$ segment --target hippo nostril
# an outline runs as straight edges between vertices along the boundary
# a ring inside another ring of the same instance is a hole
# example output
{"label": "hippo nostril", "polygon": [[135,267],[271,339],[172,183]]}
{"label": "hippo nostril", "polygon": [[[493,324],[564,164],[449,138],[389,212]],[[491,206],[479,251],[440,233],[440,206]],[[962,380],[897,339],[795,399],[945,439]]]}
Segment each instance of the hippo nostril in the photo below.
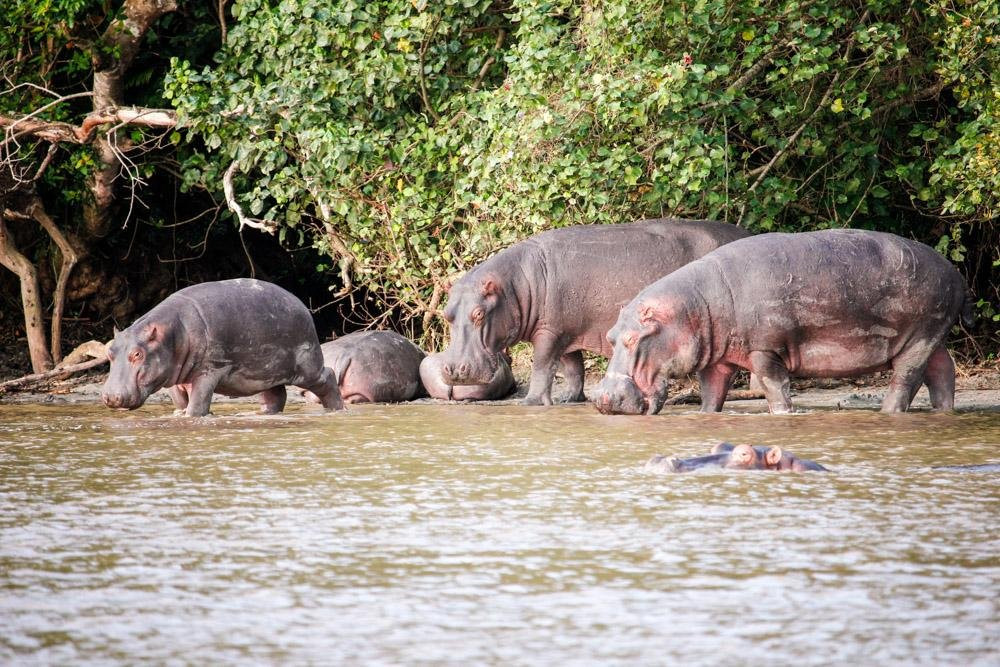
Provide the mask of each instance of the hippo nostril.
{"label": "hippo nostril", "polygon": [[468,375],[470,371],[470,367],[468,363],[464,363],[459,366],[459,372],[463,377]]}

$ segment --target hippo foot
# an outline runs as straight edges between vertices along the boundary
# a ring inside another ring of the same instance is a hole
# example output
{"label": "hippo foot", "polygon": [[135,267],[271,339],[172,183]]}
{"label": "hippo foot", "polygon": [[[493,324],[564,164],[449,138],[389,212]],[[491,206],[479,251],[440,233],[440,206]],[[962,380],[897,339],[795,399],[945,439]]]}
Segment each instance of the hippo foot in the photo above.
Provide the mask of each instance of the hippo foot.
{"label": "hippo foot", "polygon": [[558,400],[559,403],[577,403],[586,402],[587,399],[582,390],[574,394],[572,393],[561,396]]}
{"label": "hippo foot", "polygon": [[534,406],[551,405],[551,401],[545,401],[542,397],[534,396],[529,395],[524,398],[521,403],[523,405],[530,406]]}

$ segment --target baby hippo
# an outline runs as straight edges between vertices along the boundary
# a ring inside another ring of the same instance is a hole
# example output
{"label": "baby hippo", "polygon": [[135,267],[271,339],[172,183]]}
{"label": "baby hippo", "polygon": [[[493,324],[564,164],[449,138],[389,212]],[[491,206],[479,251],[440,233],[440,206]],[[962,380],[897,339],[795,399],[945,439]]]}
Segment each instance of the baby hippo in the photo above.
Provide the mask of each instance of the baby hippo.
{"label": "baby hippo", "polygon": [[292,384],[311,390],[328,411],[344,408],[333,374],[325,367],[311,313],[297,297],[274,284],[252,279],[236,279],[196,284],[172,294],[122,332],[118,332],[108,350],[110,371],[101,396],[107,407],[132,410],[141,407],[150,394],[166,386],[176,407],[190,417],[208,415],[213,393],[234,396],[259,395],[263,413],[270,414],[282,412],[286,399],[285,385]]}
{"label": "baby hippo", "polygon": [[[346,403],[381,402],[397,402],[408,401],[423,395],[419,371],[424,353],[403,335],[389,331],[363,331],[349,334],[325,343],[321,347],[325,365],[333,371],[342,397]],[[307,400],[318,402],[317,396],[305,391],[304,395]]]}
{"label": "baby hippo", "polygon": [[655,472],[688,472],[707,467],[748,470],[809,471],[828,471],[825,467],[812,461],[799,458],[777,446],[768,448],[745,445],[735,445],[723,442],[715,445],[709,455],[683,459],[673,456],[654,455],[647,463],[644,469]]}
{"label": "baby hippo", "polygon": [[420,365],[420,376],[427,393],[433,398],[447,400],[469,401],[502,399],[509,395],[515,389],[515,381],[509,363],[509,359],[504,353],[498,356],[496,370],[490,382],[484,385],[449,385],[445,383],[442,373],[443,354],[437,353],[426,356]]}

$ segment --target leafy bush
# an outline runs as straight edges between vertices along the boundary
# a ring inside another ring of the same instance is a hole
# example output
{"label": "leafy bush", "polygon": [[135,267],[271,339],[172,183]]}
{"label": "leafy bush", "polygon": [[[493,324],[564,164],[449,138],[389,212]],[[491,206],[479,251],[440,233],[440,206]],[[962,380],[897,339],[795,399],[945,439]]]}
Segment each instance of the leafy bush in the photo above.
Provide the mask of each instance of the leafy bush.
{"label": "leafy bush", "polygon": [[930,242],[957,262],[970,261],[964,239],[976,235],[980,283],[996,287],[997,217],[1000,212],[1000,8],[996,1],[932,2],[924,7],[888,0],[856,6],[831,0],[701,0],[692,4],[640,0],[575,3],[568,0],[473,0],[345,2],[243,0],[232,6],[237,20],[215,66],[198,71],[184,60],[174,61],[165,92],[189,125],[174,140],[205,146],[186,161],[187,182],[217,188],[222,174],[235,162],[239,203],[285,237],[322,247],[388,308],[401,308],[411,317],[435,312],[447,279],[504,246],[546,228],[579,223],[613,223],[654,216],[711,217],[735,222],[757,231],[855,226],[892,231]]}

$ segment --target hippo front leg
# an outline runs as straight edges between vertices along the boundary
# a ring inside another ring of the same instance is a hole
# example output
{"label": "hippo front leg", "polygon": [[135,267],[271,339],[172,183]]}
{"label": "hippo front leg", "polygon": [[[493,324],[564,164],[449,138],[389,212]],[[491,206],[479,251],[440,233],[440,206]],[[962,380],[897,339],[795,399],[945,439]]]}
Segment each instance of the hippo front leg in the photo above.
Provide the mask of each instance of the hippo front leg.
{"label": "hippo front leg", "polygon": [[562,373],[566,383],[567,390],[561,401],[566,403],[577,402],[584,402],[586,399],[584,393],[584,377],[585,371],[582,351],[578,350],[577,351],[566,354],[561,357]]}
{"label": "hippo front leg", "polygon": [[185,387],[181,385],[174,385],[168,388],[168,393],[175,408],[174,415],[182,415],[189,404],[188,393]]}
{"label": "hippo front leg", "polygon": [[755,351],[750,353],[748,359],[751,372],[757,374],[763,387],[769,410],[773,414],[783,414],[792,412],[792,405],[790,395],[790,379],[788,370],[784,363],[777,354],[771,351]]}
{"label": "hippo front leg", "polygon": [[187,394],[188,403],[184,414],[189,417],[201,417],[209,415],[212,396],[222,376],[222,372],[218,374],[202,375],[196,378],[188,385]]}
{"label": "hippo front leg", "polygon": [[552,405],[551,389],[557,362],[562,355],[562,347],[553,335],[544,334],[532,339],[533,349],[532,369],[527,396],[523,400],[523,405]]}
{"label": "hippo front leg", "polygon": [[736,369],[732,365],[720,363],[703,369],[697,373],[700,387],[702,412],[720,412],[730,389],[732,379]]}

